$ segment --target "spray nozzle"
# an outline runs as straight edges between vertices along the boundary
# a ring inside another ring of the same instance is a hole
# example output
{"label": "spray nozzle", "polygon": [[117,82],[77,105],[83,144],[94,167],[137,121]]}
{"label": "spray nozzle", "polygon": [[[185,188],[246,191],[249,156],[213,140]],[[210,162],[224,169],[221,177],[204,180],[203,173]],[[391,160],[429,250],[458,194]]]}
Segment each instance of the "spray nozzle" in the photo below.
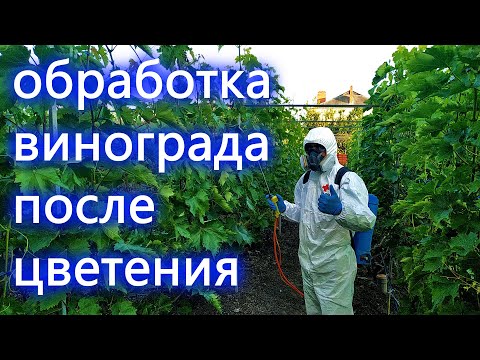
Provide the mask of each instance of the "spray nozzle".
{"label": "spray nozzle", "polygon": [[273,203],[274,203],[276,208],[275,212],[275,216],[277,219],[280,215],[280,212],[278,206],[278,197],[275,195],[273,195],[269,194],[269,197]]}

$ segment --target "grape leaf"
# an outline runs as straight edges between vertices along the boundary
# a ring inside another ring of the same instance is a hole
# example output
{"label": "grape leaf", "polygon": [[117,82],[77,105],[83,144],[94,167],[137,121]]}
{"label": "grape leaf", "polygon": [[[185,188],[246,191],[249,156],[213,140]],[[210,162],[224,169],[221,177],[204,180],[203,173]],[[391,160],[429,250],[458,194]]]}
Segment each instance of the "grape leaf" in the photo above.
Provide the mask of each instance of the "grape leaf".
{"label": "grape leaf", "polygon": [[444,220],[448,220],[451,212],[454,210],[451,207],[443,210],[437,209],[434,211],[432,211],[431,216],[433,221],[436,226],[439,226],[441,221]]}
{"label": "grape leaf", "polygon": [[59,235],[60,231],[55,231],[38,228],[33,229],[31,228],[27,230],[22,228],[21,233],[28,238],[28,242],[29,248],[34,254],[41,249],[48,247],[53,240]]}
{"label": "grape leaf", "polygon": [[219,179],[219,184],[223,186],[228,178],[229,176],[228,172],[226,171],[222,171],[221,175]]}
{"label": "grape leaf", "polygon": [[236,226],[235,229],[236,234],[235,236],[237,243],[241,245],[246,244],[250,244],[252,243],[254,239],[253,238],[247,229],[243,226]]}
{"label": "grape leaf", "polygon": [[14,105],[15,101],[11,93],[9,90],[7,82],[8,82],[8,77],[4,76],[0,73],[0,113],[1,113]]}
{"label": "grape leaf", "polygon": [[3,72],[13,67],[25,66],[25,65],[29,64],[30,52],[27,47],[20,45],[0,45],[0,68]]}
{"label": "grape leaf", "polygon": [[160,195],[163,197],[168,199],[170,197],[174,195],[174,191],[172,189],[169,185],[164,185],[160,190]]}
{"label": "grape leaf", "polygon": [[145,45],[137,45],[139,48],[152,58],[154,57],[152,50],[150,47],[151,46]]}
{"label": "grape leaf", "polygon": [[206,249],[210,251],[214,255],[216,255],[222,243],[226,241],[226,234],[227,232],[221,222],[217,221],[205,223],[202,227],[197,228],[195,232],[192,233],[191,238],[193,244],[199,251],[202,245]]}
{"label": "grape leaf", "polygon": [[190,198],[185,201],[186,204],[189,205],[190,211],[193,215],[197,216],[202,217],[204,216],[209,207],[209,203],[208,194],[203,190],[201,190],[196,193],[196,195]]}
{"label": "grape leaf", "polygon": [[444,302],[447,297],[451,297],[453,301],[458,295],[458,291],[460,283],[456,282],[450,281],[446,279],[438,277],[435,277],[437,280],[433,282],[432,293],[432,304],[434,309],[440,304]]}
{"label": "grape leaf", "polygon": [[96,48],[92,47],[92,50],[95,49],[96,54],[98,57],[99,55],[102,60],[104,66],[108,66],[109,62],[109,58],[108,57],[106,48],[100,45],[96,45],[98,46],[98,51]]}
{"label": "grape leaf", "polygon": [[227,202],[231,200],[233,195],[230,191],[226,191],[224,194],[224,196]]}
{"label": "grape leaf", "polygon": [[58,305],[61,301],[65,301],[66,297],[66,291],[67,293],[66,289],[62,290],[46,293],[42,296],[38,297],[38,300],[40,305],[40,309],[41,311],[50,309]]}
{"label": "grape leaf", "polygon": [[454,58],[455,52],[454,46],[434,46],[436,47],[432,47],[425,49],[425,53],[432,56],[439,62],[444,64],[444,66],[448,66],[448,65],[452,60]]}
{"label": "grape leaf", "polygon": [[216,186],[213,186],[212,189],[212,196],[214,200],[221,208],[227,212],[231,213],[233,211],[232,209],[225,199],[219,192]]}
{"label": "grape leaf", "polygon": [[23,194],[30,194],[35,191],[41,194],[49,193],[53,193],[52,185],[57,185],[68,190],[68,186],[62,183],[58,173],[57,169],[53,168],[27,169],[19,168],[14,169],[15,177],[15,183],[20,183],[20,189]]}
{"label": "grape leaf", "polygon": [[409,68],[413,73],[433,70],[437,68],[442,68],[446,65],[441,61],[437,59],[433,56],[422,52],[415,53],[413,58],[408,61]]}
{"label": "grape leaf", "polygon": [[253,211],[255,210],[255,207],[250,198],[247,195],[246,199],[246,203],[249,209]]}
{"label": "grape leaf", "polygon": [[120,235],[119,234],[119,225],[117,224],[102,224],[102,230],[107,237],[115,241],[121,241],[122,239]]}
{"label": "grape leaf", "polygon": [[150,169],[145,166],[140,164],[135,165],[130,167],[126,167],[125,169],[129,176],[141,184],[145,184],[151,186],[157,189],[159,188],[158,182],[155,176]]}
{"label": "grape leaf", "polygon": [[449,244],[452,249],[456,251],[459,255],[464,256],[471,252],[480,244],[480,240],[477,234],[471,232],[468,234],[463,233],[458,235],[451,239]]}
{"label": "grape leaf", "polygon": [[90,253],[90,249],[89,238],[88,238],[81,236],[71,236],[67,239],[63,239],[65,240],[63,242],[68,249],[69,252],[78,256],[88,256]]}
{"label": "grape leaf", "polygon": [[141,254],[139,255],[145,254],[154,256],[157,254],[152,249],[148,248],[138,245],[127,243],[125,243],[122,239],[115,244],[114,249],[114,250],[122,252],[127,252],[133,255],[134,255]]}
{"label": "grape leaf", "polygon": [[222,306],[220,298],[217,293],[214,292],[209,290],[205,290],[207,291],[202,291],[200,292],[203,297],[212,305],[221,315],[223,312]]}
{"label": "grape leaf", "polygon": [[178,232],[178,234],[188,239],[191,237],[191,234],[189,230],[188,229],[189,225],[187,224],[178,223],[174,223],[174,227],[176,232]]}
{"label": "grape leaf", "polygon": [[78,309],[75,313],[79,315],[100,315],[101,313],[101,308],[96,297],[89,297],[85,298],[81,298],[78,303]]}
{"label": "grape leaf", "polygon": [[113,304],[111,308],[112,315],[135,315],[137,314],[136,309],[132,303],[131,301],[122,299]]}
{"label": "grape leaf", "polygon": [[442,258],[441,257],[439,258],[430,258],[425,260],[425,265],[424,265],[422,270],[426,272],[433,272],[439,269],[443,266]]}
{"label": "grape leaf", "polygon": [[68,187],[70,191],[73,191],[75,188],[80,189],[85,188],[86,184],[86,179],[84,178],[79,178],[72,169],[68,166],[67,166],[63,172],[61,176],[60,181]]}

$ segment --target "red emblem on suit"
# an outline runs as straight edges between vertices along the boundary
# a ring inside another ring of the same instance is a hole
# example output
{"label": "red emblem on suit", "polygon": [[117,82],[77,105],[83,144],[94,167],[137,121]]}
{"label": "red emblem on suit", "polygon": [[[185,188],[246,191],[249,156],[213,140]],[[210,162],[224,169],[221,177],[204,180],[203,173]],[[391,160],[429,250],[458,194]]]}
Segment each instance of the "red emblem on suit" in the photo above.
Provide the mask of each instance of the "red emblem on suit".
{"label": "red emblem on suit", "polygon": [[329,190],[329,184],[325,184],[327,185],[323,185],[322,188],[324,192],[330,191]]}

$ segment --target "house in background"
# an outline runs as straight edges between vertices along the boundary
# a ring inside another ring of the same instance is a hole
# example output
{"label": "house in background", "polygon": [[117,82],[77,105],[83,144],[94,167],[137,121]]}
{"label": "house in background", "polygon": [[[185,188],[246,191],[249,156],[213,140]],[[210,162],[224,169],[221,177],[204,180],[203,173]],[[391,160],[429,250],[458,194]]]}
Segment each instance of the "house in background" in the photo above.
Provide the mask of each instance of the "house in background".
{"label": "house in background", "polygon": [[[341,164],[346,165],[348,159],[346,154],[347,148],[347,143],[351,137],[351,135],[356,126],[358,121],[366,114],[371,113],[371,109],[364,113],[361,106],[366,104],[367,97],[353,90],[353,86],[350,86],[350,89],[339,95],[327,101],[325,91],[318,91],[316,99],[317,105],[323,105],[309,110],[309,118],[316,121],[314,126],[326,126],[331,128],[335,135],[338,145],[338,157]],[[360,105],[360,107],[353,107],[350,105]],[[341,105],[347,105],[344,107]]]}
{"label": "house in background", "polygon": [[[326,107],[317,108],[317,111],[326,114],[335,110],[338,114],[342,114],[342,117],[348,117],[348,114],[356,107],[338,107],[341,105],[366,105],[365,101],[369,98],[353,90],[353,86],[350,86],[349,90],[337,96],[330,100],[326,100],[326,91],[318,91],[317,96],[317,104],[321,104]],[[329,107],[326,105],[334,105],[334,107]],[[329,119],[324,120],[334,120],[334,118]]]}

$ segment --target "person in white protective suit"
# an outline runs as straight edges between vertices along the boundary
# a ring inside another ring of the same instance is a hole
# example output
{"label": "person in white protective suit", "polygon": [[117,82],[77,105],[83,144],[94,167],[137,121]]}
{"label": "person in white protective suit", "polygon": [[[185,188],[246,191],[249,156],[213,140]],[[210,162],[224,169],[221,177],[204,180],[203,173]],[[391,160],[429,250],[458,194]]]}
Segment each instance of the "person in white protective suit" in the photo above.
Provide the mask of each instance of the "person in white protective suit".
{"label": "person in white protective suit", "polygon": [[[297,181],[294,192],[294,202],[285,201],[278,193],[278,208],[285,218],[299,223],[299,247],[298,254],[302,273],[304,297],[307,314],[339,314],[354,314],[352,305],[357,267],[355,252],[351,245],[350,231],[366,231],[374,227],[376,217],[368,206],[368,191],[362,179],[355,172],[348,172],[343,176],[340,187],[334,183],[337,172],[342,166],[337,159],[337,142],[332,131],[325,127],[318,127],[309,131],[304,140],[306,166],[309,170]],[[275,204],[270,199],[271,195],[267,195],[267,201],[272,209],[276,209]]]}

